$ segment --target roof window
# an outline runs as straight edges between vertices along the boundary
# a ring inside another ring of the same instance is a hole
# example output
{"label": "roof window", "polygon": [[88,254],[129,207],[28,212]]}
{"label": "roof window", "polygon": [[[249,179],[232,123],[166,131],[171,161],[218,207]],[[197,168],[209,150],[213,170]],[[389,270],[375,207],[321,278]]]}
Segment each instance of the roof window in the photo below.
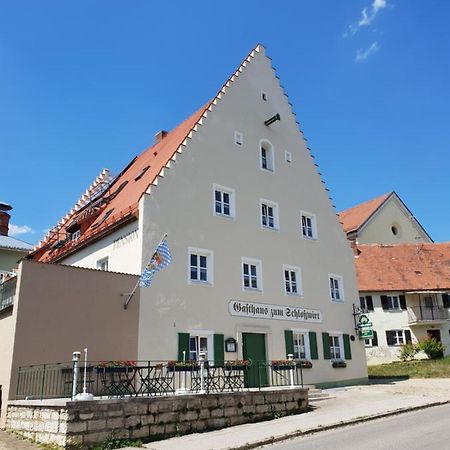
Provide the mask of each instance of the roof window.
{"label": "roof window", "polygon": [[142,178],[142,177],[150,167],[148,164],[147,166],[143,167],[136,177],[135,176],[134,180],[137,181],[141,178]]}

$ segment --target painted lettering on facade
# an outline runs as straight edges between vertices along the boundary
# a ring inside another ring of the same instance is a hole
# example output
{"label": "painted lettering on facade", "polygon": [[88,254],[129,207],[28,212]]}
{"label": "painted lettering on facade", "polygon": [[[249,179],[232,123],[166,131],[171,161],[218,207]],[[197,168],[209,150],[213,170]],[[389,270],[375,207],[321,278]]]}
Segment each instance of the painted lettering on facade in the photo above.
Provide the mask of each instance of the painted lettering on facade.
{"label": "painted lettering on facade", "polygon": [[292,321],[307,322],[321,323],[323,319],[321,311],[290,306],[264,304],[231,300],[229,303],[229,312],[232,316],[236,316],[260,319],[268,319]]}
{"label": "painted lettering on facade", "polygon": [[138,238],[138,229],[135,229],[126,234],[122,236],[121,236],[113,241],[113,250],[115,250],[121,247],[130,243]]}

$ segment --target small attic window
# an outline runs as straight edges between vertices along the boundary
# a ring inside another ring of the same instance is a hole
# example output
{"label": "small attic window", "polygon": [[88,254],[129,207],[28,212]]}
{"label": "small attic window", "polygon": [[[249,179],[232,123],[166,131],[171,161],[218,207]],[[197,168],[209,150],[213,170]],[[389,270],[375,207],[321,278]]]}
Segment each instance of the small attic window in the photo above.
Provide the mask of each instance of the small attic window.
{"label": "small attic window", "polygon": [[285,151],[285,161],[287,164],[291,164],[292,162],[292,153],[288,151]]}
{"label": "small attic window", "polygon": [[243,145],[243,133],[236,131],[235,131],[234,135],[235,143],[236,145],[241,146]]}
{"label": "small attic window", "polygon": [[147,166],[143,167],[136,177],[135,176],[134,180],[137,181],[141,178],[142,178],[142,177],[150,167],[148,164]]}
{"label": "small attic window", "polygon": [[394,223],[393,225],[392,223],[391,230],[392,234],[397,237],[400,237],[401,232],[400,227],[398,224]]}
{"label": "small attic window", "polygon": [[261,97],[263,101],[267,101],[267,93],[263,91],[261,93]]}

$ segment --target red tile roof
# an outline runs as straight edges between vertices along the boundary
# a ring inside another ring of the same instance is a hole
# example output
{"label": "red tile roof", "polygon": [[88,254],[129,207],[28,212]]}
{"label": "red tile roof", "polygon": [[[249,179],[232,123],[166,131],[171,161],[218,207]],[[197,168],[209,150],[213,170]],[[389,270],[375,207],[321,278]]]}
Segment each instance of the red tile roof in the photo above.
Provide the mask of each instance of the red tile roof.
{"label": "red tile roof", "polygon": [[[65,229],[53,234],[28,257],[41,261],[50,262],[58,259],[95,238],[99,237],[110,231],[111,227],[121,225],[137,218],[138,214],[138,203],[141,197],[154,182],[161,171],[172,158],[178,148],[188,137],[191,131],[200,119],[211,103],[208,103],[169,133],[158,143],[149,148],[131,162],[102,196],[98,210],[86,215],[87,209],[85,208],[72,212],[64,223],[70,225],[78,221],[82,222],[88,215],[89,222],[86,230],[78,240],[65,242],[67,235]],[[54,245],[61,241],[59,248],[54,249]]]}
{"label": "red tile roof", "polygon": [[[158,177],[176,153],[187,141],[222,95],[256,53],[265,49],[259,43],[249,54],[238,68],[225,83],[214,98],[203,107],[169,133],[159,142],[146,150],[140,155],[131,161],[128,165],[101,196],[94,201],[71,211],[49,234],[43,242],[27,257],[44,262],[54,262],[89,243],[93,240],[98,239],[120,226],[138,218],[138,203],[141,197],[152,184],[156,184]],[[76,241],[69,241],[70,228],[81,226],[81,235]]]}
{"label": "red tile roof", "polygon": [[376,198],[355,206],[339,213],[339,218],[343,226],[345,232],[348,233],[356,231],[362,227],[382,205],[393,193],[386,193]]}
{"label": "red tile roof", "polygon": [[355,258],[359,292],[401,291],[450,290],[450,242],[446,243],[406,244],[361,244],[357,246],[358,254]]}

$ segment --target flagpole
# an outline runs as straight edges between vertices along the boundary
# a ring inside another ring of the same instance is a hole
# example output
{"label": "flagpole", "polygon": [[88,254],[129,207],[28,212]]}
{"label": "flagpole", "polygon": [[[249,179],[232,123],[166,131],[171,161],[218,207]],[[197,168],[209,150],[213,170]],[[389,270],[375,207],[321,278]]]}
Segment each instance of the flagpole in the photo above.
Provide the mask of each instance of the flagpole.
{"label": "flagpole", "polygon": [[[129,304],[139,285],[140,280],[140,276],[137,282],[130,293],[128,294],[121,294],[124,295],[128,295],[127,299],[125,301],[123,306],[124,310],[126,310]],[[161,243],[167,238],[168,233],[165,233],[159,243],[156,247],[157,249]]]}

